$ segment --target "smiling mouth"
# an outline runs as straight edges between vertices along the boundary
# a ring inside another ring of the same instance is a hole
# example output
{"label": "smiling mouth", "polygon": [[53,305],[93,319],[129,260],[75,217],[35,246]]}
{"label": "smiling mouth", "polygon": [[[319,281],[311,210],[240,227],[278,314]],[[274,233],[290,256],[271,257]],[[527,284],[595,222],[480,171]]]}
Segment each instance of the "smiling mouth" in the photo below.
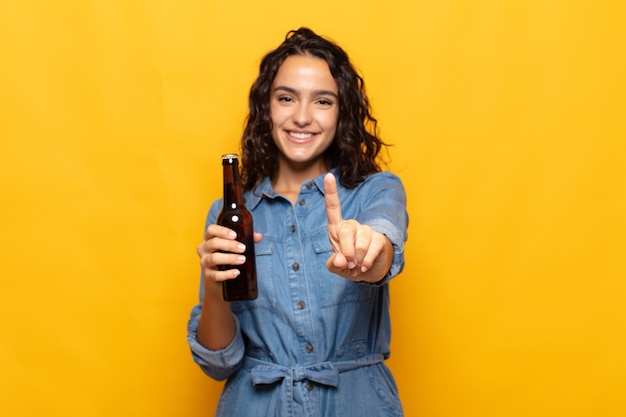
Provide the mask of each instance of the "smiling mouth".
{"label": "smiling mouth", "polygon": [[289,136],[295,139],[301,140],[305,140],[309,139],[314,136],[314,134],[309,132],[310,133],[299,132],[289,131],[287,132]]}

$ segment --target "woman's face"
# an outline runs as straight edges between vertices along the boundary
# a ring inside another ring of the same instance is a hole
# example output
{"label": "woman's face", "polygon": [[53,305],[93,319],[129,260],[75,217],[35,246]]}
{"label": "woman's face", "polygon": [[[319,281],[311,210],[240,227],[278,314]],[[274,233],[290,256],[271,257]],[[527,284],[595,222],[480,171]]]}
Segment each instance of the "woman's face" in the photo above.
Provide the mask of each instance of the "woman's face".
{"label": "woman's face", "polygon": [[270,111],[272,123],[272,137],[280,152],[280,161],[292,167],[305,169],[314,166],[321,166],[322,156],[334,139],[337,127],[339,106],[338,99],[339,93],[337,84],[333,77],[325,60],[310,56],[292,55],[285,59],[279,68],[272,85],[270,99]]}

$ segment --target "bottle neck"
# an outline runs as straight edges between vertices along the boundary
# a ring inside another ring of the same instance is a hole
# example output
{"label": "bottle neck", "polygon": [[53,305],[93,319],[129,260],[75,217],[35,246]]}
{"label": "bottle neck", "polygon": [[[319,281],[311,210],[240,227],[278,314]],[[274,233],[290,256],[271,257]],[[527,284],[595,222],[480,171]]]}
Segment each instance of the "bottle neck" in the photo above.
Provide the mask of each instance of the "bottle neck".
{"label": "bottle neck", "polygon": [[238,165],[236,160],[224,160],[223,165],[223,181],[224,187],[223,194],[225,202],[234,203],[238,205],[243,205],[243,195],[239,177]]}

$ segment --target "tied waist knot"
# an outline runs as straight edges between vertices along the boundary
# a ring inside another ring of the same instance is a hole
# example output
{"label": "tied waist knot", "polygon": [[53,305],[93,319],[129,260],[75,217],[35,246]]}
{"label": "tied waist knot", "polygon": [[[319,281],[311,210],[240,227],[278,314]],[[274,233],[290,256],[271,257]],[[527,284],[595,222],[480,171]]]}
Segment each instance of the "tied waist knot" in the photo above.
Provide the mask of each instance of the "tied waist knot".
{"label": "tied waist knot", "polygon": [[293,367],[287,367],[249,357],[246,357],[244,361],[244,368],[249,370],[253,385],[264,385],[273,384],[281,382],[291,385],[296,382],[307,380],[323,385],[336,388],[339,383],[339,373],[378,363],[382,363],[385,360],[383,354],[374,354],[353,360],[336,362],[324,362],[307,366],[297,365]]}
{"label": "tied waist knot", "polygon": [[252,381],[254,385],[272,384],[277,383],[284,379],[294,382],[307,380],[333,387],[337,387],[339,380],[339,370],[330,362],[325,362],[309,366],[297,366],[289,368],[278,365],[258,365],[253,367],[250,371]]}

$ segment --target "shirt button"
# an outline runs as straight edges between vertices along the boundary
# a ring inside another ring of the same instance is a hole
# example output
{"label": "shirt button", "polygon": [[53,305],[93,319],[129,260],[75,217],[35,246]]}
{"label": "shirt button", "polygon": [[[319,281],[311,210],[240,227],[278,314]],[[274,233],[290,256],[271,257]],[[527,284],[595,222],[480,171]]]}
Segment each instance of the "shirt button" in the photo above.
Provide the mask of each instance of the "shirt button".
{"label": "shirt button", "polygon": [[308,182],[306,185],[307,190],[308,189],[311,189],[313,185],[313,184],[312,182]]}
{"label": "shirt button", "polygon": [[298,271],[299,269],[299,265],[298,263],[294,263],[292,266],[292,268],[294,271]]}
{"label": "shirt button", "polygon": [[307,383],[306,388],[307,391],[312,391],[313,389],[313,384],[309,383]]}
{"label": "shirt button", "polygon": [[311,353],[313,350],[313,346],[311,344],[307,344],[305,348],[305,350],[307,353]]}
{"label": "shirt button", "polygon": [[298,204],[301,206],[304,206],[306,204],[306,200],[304,199],[300,199],[302,200],[299,200]]}
{"label": "shirt button", "polygon": [[291,225],[290,228],[290,232],[293,233],[296,231],[296,227],[295,225]]}
{"label": "shirt button", "polygon": [[304,301],[299,301],[297,304],[297,308],[299,309],[303,309],[305,308],[305,304]]}

